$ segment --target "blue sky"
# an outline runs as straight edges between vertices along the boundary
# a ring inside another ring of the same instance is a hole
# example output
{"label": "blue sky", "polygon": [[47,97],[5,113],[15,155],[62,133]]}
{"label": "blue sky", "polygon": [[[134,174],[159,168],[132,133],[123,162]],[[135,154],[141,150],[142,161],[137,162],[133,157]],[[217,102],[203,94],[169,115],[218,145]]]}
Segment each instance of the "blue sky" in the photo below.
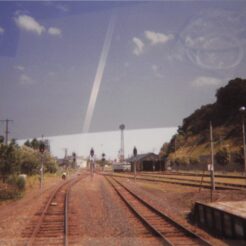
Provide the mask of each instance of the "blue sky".
{"label": "blue sky", "polygon": [[[47,136],[81,133],[86,121],[88,124],[87,131],[92,132],[117,130],[122,122],[130,129],[176,127],[182,123],[182,119],[204,104],[214,103],[216,90],[235,77],[245,77],[246,19],[246,1],[174,1],[152,2],[61,2],[57,1],[35,2],[0,2],[0,119],[14,119],[11,129],[12,137],[19,138],[39,137],[42,133]],[[3,132],[3,124],[0,128]]]}

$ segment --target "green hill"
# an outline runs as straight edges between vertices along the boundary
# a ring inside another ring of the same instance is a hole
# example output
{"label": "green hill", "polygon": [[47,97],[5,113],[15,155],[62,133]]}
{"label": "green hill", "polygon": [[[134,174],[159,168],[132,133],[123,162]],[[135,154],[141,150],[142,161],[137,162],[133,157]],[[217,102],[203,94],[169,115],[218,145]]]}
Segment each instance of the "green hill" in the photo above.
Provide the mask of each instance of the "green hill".
{"label": "green hill", "polygon": [[[246,106],[246,79],[236,78],[236,79],[229,81],[227,85],[218,89],[216,93],[216,102],[212,104],[204,105],[199,109],[198,109],[189,116],[183,120],[183,124],[179,126],[177,134],[173,136],[170,142],[164,144],[159,155],[168,157],[172,161],[177,163],[178,162],[185,165],[193,163],[198,163],[201,156],[210,156],[210,141],[209,126],[211,121],[213,126],[213,130],[215,154],[217,153],[216,160],[219,160],[220,154],[229,160],[227,160],[228,163],[231,155],[232,155],[242,163],[242,147],[243,143],[242,136],[242,113],[238,110],[242,106]],[[246,112],[245,114],[245,120],[246,118]]]}

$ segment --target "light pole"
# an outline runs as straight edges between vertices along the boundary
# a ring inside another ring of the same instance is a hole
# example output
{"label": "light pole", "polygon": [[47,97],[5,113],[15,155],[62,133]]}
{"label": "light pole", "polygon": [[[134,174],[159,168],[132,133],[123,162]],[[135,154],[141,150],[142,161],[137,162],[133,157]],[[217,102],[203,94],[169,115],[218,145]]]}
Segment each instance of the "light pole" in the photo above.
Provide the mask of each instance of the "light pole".
{"label": "light pole", "polygon": [[244,115],[246,110],[245,106],[241,106],[239,109],[240,113],[241,112],[242,121],[242,125],[243,141],[244,157],[244,169],[246,175],[246,152],[245,137],[245,124]]}

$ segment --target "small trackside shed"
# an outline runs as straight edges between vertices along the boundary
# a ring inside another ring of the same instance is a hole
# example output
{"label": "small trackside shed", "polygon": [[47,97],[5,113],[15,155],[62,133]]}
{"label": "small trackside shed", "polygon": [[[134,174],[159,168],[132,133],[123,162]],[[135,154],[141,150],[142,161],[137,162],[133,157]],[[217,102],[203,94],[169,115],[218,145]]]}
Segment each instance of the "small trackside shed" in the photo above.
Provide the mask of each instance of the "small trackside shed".
{"label": "small trackside shed", "polygon": [[159,156],[153,153],[147,153],[145,154],[140,154],[135,157],[134,156],[126,160],[126,161],[131,163],[131,171],[135,170],[134,169],[134,163],[136,163],[136,170],[139,171],[164,171],[165,167],[165,165],[164,160],[160,160]]}

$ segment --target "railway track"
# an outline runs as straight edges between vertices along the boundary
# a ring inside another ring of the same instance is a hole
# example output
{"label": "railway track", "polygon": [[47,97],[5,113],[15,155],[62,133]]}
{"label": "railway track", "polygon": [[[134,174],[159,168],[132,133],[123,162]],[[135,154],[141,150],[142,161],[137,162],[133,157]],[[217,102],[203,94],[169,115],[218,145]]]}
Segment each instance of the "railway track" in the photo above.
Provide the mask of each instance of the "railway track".
{"label": "railway track", "polygon": [[[141,172],[140,176],[145,177],[150,177],[156,179],[166,179],[170,180],[185,181],[191,182],[199,185],[200,187],[201,181],[201,180],[190,179],[186,178],[185,179],[181,176],[180,178],[176,177],[171,177],[163,176],[159,175],[149,174],[144,173],[143,175]],[[227,187],[229,189],[239,189],[246,188],[246,185],[244,184],[228,183],[220,181],[216,181],[216,184],[218,188],[222,188],[222,189]],[[210,187],[211,181],[209,181],[203,180],[202,182],[205,186],[209,186],[210,189]],[[202,176],[199,176],[199,178],[202,178]],[[210,178],[210,176],[205,176],[208,177]]]}
{"label": "railway track", "polygon": [[152,233],[159,237],[163,244],[164,245],[176,246],[177,245],[188,246],[195,245],[202,245],[206,246],[213,245],[193,232],[187,229],[173,220],[165,214],[152,206],[136,194],[131,191],[119,181],[112,177],[105,177],[113,187],[118,194],[127,205],[134,213],[145,225]]}
{"label": "railway track", "polygon": [[[211,182],[205,181],[201,182],[200,180],[188,179],[177,178],[171,177],[159,177],[155,176],[138,174],[136,177],[137,180],[166,183],[181,185],[186,186],[190,186],[194,187],[210,189],[211,187]],[[220,182],[216,182],[216,189],[221,190],[242,190],[246,188],[246,186],[245,185],[237,184],[233,184]],[[125,174],[105,173],[103,174],[106,176],[113,176],[131,179],[134,179],[134,176],[129,174],[123,175]]]}
{"label": "railway track", "polygon": [[[210,175],[207,170],[205,173],[203,172],[198,173],[194,172],[187,172],[169,171],[165,171],[164,174],[166,175],[170,175],[189,176],[202,177],[200,176],[209,177],[212,175]],[[233,175],[217,173],[215,171],[215,176],[220,178],[235,179],[241,179],[245,180],[245,176],[244,174],[238,175]],[[155,172],[155,174],[163,175],[163,172]],[[149,172],[141,172],[144,174],[149,174]]]}
{"label": "railway track", "polygon": [[68,245],[68,212],[69,208],[68,204],[69,200],[69,193],[72,186],[83,178],[89,176],[85,174],[84,175],[78,176],[69,180],[65,181],[61,184],[53,191],[46,204],[44,208],[41,212],[37,214],[39,218],[33,224],[24,230],[23,236],[29,240],[26,243],[27,246],[38,245]]}

